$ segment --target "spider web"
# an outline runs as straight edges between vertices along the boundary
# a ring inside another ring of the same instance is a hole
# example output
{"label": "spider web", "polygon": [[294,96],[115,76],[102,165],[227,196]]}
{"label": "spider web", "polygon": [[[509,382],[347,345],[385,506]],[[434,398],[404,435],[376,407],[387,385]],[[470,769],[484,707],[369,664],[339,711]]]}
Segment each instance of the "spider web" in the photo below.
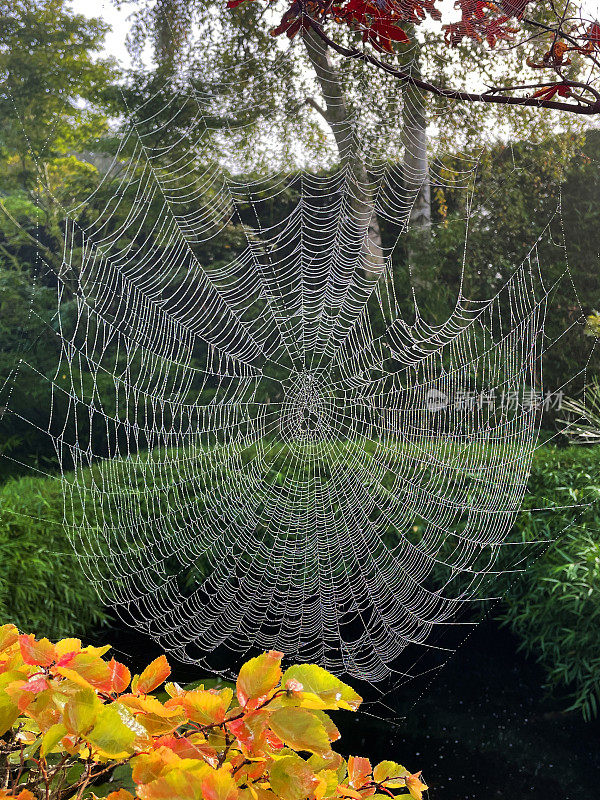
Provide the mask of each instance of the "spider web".
{"label": "spider web", "polygon": [[[294,658],[376,682],[398,669],[401,657],[415,664],[444,627],[455,625],[461,608],[484,593],[524,495],[541,417],[537,407],[494,402],[490,397],[517,395],[539,384],[547,298],[535,245],[497,295],[485,302],[469,300],[460,288],[453,313],[439,326],[422,318],[415,298],[415,318],[406,321],[391,257],[427,176],[401,165],[410,137],[390,155],[385,134],[379,148],[365,138],[369,120],[357,113],[343,125],[353,157],[317,170],[296,140],[301,168],[274,170],[265,153],[277,145],[275,120],[254,152],[241,151],[243,124],[215,124],[220,93],[202,93],[190,83],[132,110],[112,165],[96,194],[112,181],[106,201],[90,221],[78,206],[69,213],[59,274],[56,330],[61,352],[52,383],[52,401],[47,428],[61,463],[66,525],[81,566],[106,604],[180,660],[214,666],[213,654],[275,648]],[[465,153],[462,170],[443,175],[432,159],[431,186],[471,186],[476,163]],[[244,238],[225,259],[207,260],[205,244],[221,241],[236,223]],[[387,227],[383,245],[373,235],[373,218]],[[217,151],[239,166],[239,173],[223,169]],[[261,108],[261,91],[253,84],[251,107]],[[99,433],[106,444],[101,454],[92,445]]]}

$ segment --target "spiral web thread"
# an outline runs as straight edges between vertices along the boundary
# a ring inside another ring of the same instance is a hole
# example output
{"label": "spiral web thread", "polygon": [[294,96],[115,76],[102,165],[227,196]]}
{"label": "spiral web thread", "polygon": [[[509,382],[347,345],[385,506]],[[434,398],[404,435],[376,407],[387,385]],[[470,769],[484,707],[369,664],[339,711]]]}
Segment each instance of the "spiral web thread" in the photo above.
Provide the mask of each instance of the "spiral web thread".
{"label": "spiral web thread", "polygon": [[[133,113],[113,163],[119,186],[95,218],[83,225],[77,208],[69,215],[58,288],[60,359],[51,381],[53,401],[47,429],[64,469],[65,522],[81,565],[106,603],[178,659],[210,665],[213,652],[277,648],[290,656],[375,682],[389,675],[406,649],[414,663],[441,627],[453,625],[464,603],[482,594],[523,498],[540,421],[537,407],[461,402],[461,397],[517,393],[539,384],[547,291],[542,282],[535,246],[494,299],[470,302],[460,291],[453,314],[441,325],[429,324],[418,312],[410,325],[402,319],[390,254],[404,232],[424,175],[402,172],[400,149],[388,159],[364,143],[358,114],[349,127],[353,153],[360,153],[369,183],[363,181],[352,159],[326,172],[281,169],[262,176],[259,152],[250,179],[232,178],[212,155],[216,143],[241,159],[235,127],[211,127],[215,100],[190,86],[171,96],[159,111],[150,103]],[[218,239],[250,209],[254,222],[244,226],[245,240],[225,263],[200,260],[195,248]],[[372,213],[396,233],[380,256],[372,240]],[[279,212],[278,199],[294,186],[300,197],[290,213]],[[465,157],[464,170],[451,176],[455,186],[469,186],[475,165]],[[76,297],[75,320],[59,312],[67,300],[66,286]],[[94,453],[90,440],[100,429],[107,452]],[[178,130],[177,142],[160,143],[162,131]],[[432,186],[448,183],[432,168]],[[261,94],[254,85],[251,102],[260,108]]]}

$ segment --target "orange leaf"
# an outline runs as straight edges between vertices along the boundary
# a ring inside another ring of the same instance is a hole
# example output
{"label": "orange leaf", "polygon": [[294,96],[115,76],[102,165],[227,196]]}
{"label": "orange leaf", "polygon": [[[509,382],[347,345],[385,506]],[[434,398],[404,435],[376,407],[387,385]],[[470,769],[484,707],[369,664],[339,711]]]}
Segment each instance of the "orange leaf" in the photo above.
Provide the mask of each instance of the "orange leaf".
{"label": "orange leaf", "polygon": [[212,771],[202,780],[202,797],[206,800],[235,800],[238,796],[238,790],[231,774],[225,768]]}
{"label": "orange leaf", "polygon": [[210,746],[199,734],[197,738],[187,737],[178,737],[171,735],[166,735],[155,739],[154,744],[155,748],[160,746],[169,748],[182,759],[201,759],[205,761],[213,767],[217,768],[219,762],[217,750]]}
{"label": "orange leaf", "polygon": [[98,689],[106,692],[119,694],[125,691],[129,685],[131,678],[130,670],[124,665],[112,658],[108,663],[109,677],[105,682],[97,686]]}
{"label": "orange leaf", "polygon": [[344,797],[352,798],[352,800],[362,800],[362,796],[359,792],[344,784],[339,784],[336,791],[339,796]]}
{"label": "orange leaf", "polygon": [[248,712],[242,717],[228,721],[227,726],[228,730],[235,736],[238,742],[247,753],[252,754],[257,754],[264,746],[266,742],[265,737],[265,731],[268,720],[268,711],[258,711]]}
{"label": "orange leaf", "polygon": [[110,679],[111,674],[108,663],[101,658],[97,649],[87,648],[85,650],[68,655],[62,658],[55,670],[59,674],[70,679],[74,679],[74,673],[95,688],[102,688]]}
{"label": "orange leaf", "polygon": [[405,776],[406,785],[409,791],[411,797],[415,800],[423,800],[423,791],[428,789],[427,785],[421,782],[420,778],[421,772],[413,774],[409,774]]}
{"label": "orange leaf", "polygon": [[208,690],[198,689],[178,694],[168,700],[165,704],[165,708],[179,707],[183,708],[189,719],[202,725],[219,724],[223,722],[232,698],[232,690],[227,688],[218,693]]}
{"label": "orange leaf", "polygon": [[140,676],[135,676],[132,685],[132,690],[137,693],[146,694],[152,691],[162,684],[171,673],[171,669],[165,656],[161,655],[147,666],[143,671]]}
{"label": "orange leaf", "polygon": [[44,638],[36,642],[34,634],[24,634],[19,636],[19,643],[23,660],[26,664],[33,665],[38,665],[42,667],[48,667],[56,660],[56,654],[54,646],[48,639]]}
{"label": "orange leaf", "polygon": [[350,785],[356,789],[362,788],[371,778],[372,767],[368,758],[351,756],[348,760],[348,773]]}

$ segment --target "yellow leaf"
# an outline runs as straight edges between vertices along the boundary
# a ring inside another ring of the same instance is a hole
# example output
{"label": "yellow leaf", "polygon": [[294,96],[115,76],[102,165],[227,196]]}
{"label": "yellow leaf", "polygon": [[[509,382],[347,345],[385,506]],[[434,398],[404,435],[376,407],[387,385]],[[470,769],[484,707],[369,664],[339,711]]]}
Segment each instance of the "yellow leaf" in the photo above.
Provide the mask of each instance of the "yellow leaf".
{"label": "yellow leaf", "polygon": [[187,715],[179,706],[167,707],[154,697],[145,695],[141,696],[129,695],[122,695],[119,699],[120,703],[131,709],[150,735],[155,736],[165,735],[172,732],[187,721]]}
{"label": "yellow leaf", "polygon": [[294,753],[275,760],[270,771],[270,784],[275,794],[284,800],[302,800],[313,793],[319,782],[314,773],[306,762]]}
{"label": "yellow leaf", "polygon": [[82,648],[82,643],[80,639],[72,638],[66,638],[59,641],[55,646],[56,652],[58,659],[62,658],[68,654],[79,652]]}
{"label": "yellow leaf", "polygon": [[281,659],[283,654],[277,651],[269,651],[248,661],[241,667],[236,684],[237,697],[241,706],[245,707],[250,704],[250,708],[256,708],[267,699],[272,691],[278,684],[281,678]]}
{"label": "yellow leaf", "polygon": [[15,625],[9,623],[4,625],[0,626],[0,653],[6,650],[18,641],[19,635],[18,630]]}
{"label": "yellow leaf", "polygon": [[318,665],[312,664],[292,665],[286,670],[281,680],[283,685],[292,680],[303,686],[302,691],[298,692],[298,696],[289,699],[305,708],[330,709],[343,709],[356,711],[362,701],[361,697],[350,687]]}
{"label": "yellow leaf", "polygon": [[[409,773],[404,766],[392,761],[382,761],[373,769],[373,778],[378,783],[385,781],[385,786],[389,788],[400,788],[406,785],[404,778]],[[397,778],[399,780],[393,780]]]}
{"label": "yellow leaf", "polygon": [[47,730],[42,739],[40,755],[44,758],[55,749],[63,737],[67,735],[67,729],[63,723],[56,723]]}
{"label": "yellow leaf", "polygon": [[273,711],[270,715],[269,725],[274,732],[286,745],[295,750],[306,751],[322,755],[330,750],[330,741],[325,727],[315,714],[308,710],[301,708],[284,708]]}
{"label": "yellow leaf", "polygon": [[335,770],[322,770],[317,774],[318,784],[314,791],[315,797],[319,800],[324,797],[329,797],[335,794],[338,783],[338,777]]}

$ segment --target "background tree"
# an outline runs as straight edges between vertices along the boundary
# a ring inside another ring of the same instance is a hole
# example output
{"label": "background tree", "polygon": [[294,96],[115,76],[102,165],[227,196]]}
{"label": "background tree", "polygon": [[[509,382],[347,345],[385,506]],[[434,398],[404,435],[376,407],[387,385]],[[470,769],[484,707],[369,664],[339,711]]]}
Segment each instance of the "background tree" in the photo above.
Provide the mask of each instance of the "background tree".
{"label": "background tree", "polygon": [[[42,377],[56,366],[58,344],[53,334],[58,324],[56,317],[56,274],[61,262],[64,217],[67,209],[82,201],[98,185],[99,171],[81,156],[84,149],[98,150],[108,131],[108,115],[116,109],[110,87],[118,74],[113,61],[98,57],[108,27],[103,22],[72,13],[64,0],[0,2],[0,228],[0,407],[10,399],[11,415],[0,412],[0,449],[17,462],[2,460],[2,468],[17,468],[20,459],[39,466],[52,462],[53,454],[41,432],[21,419],[19,411],[26,409],[41,428],[46,422],[50,400],[49,385]],[[40,375],[19,371],[19,358],[25,351],[39,365]]]}

